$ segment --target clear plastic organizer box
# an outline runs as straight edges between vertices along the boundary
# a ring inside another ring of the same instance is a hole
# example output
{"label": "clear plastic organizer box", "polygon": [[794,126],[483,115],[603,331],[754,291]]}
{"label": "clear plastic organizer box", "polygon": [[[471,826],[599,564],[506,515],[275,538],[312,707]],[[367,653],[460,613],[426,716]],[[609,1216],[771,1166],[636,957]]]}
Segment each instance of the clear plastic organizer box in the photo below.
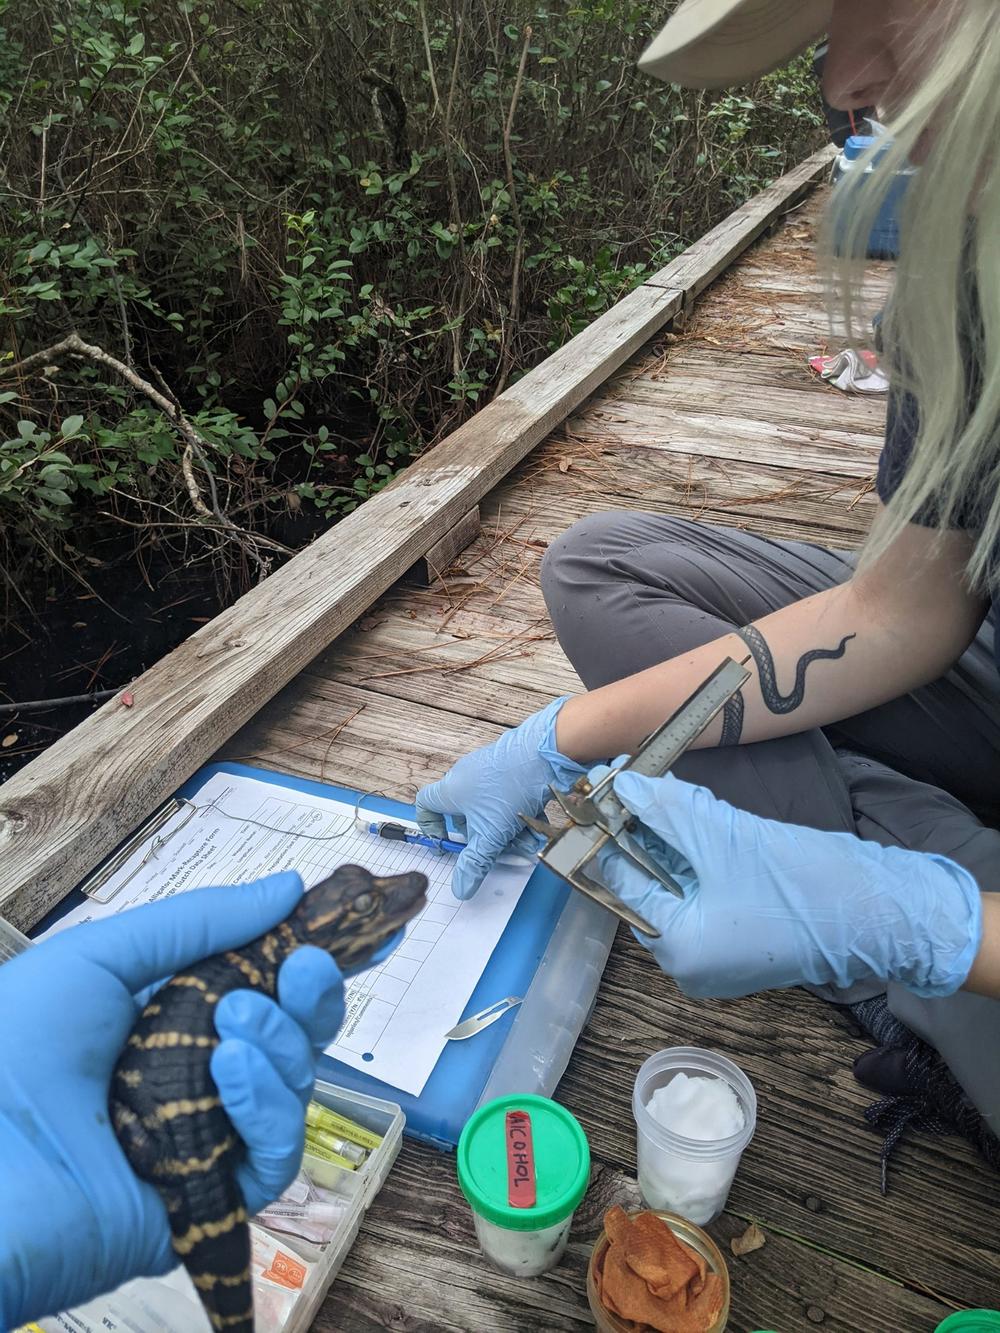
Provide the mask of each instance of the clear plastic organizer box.
{"label": "clear plastic organizer box", "polygon": [[328,1163],[307,1162],[308,1172],[318,1185],[354,1195],[351,1206],[333,1239],[321,1247],[292,1236],[281,1235],[281,1242],[315,1264],[281,1333],[307,1333],[321,1305],[355,1240],[368,1207],[381,1188],[401,1146],[405,1118],[399,1106],[391,1102],[341,1088],[318,1079],[312,1095],[316,1101],[382,1136],[382,1143],[369,1156],[361,1167],[352,1172]]}
{"label": "clear plastic organizer box", "polygon": [[[305,1277],[275,1288],[294,1303],[267,1307],[266,1292],[254,1281],[258,1328],[270,1333],[308,1333],[322,1303],[357,1236],[365,1212],[383,1184],[400,1148],[405,1117],[398,1104],[342,1088],[318,1079],[312,1092],[315,1100],[380,1136],[382,1141],[354,1172],[308,1156],[303,1167],[316,1184],[336,1193],[348,1203],[332,1238],[321,1245],[287,1233],[268,1230],[265,1222],[256,1222],[276,1246],[277,1258],[300,1271],[308,1265]],[[188,1277],[179,1269],[162,1279],[139,1279],[61,1315],[45,1316],[24,1326],[15,1333],[157,1333],[210,1333],[211,1327]],[[295,1298],[285,1286],[298,1289]]]}

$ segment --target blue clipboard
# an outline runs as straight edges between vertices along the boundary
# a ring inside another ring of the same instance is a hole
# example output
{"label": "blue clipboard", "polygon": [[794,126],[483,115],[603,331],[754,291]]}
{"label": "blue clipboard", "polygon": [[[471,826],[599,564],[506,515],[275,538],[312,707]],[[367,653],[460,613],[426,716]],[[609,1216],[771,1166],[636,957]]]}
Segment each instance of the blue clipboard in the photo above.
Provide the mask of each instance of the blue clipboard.
{"label": "blue clipboard", "polygon": [[[398,1103],[406,1115],[406,1134],[446,1150],[455,1146],[464,1125],[476,1107],[512,1025],[515,1008],[473,1038],[447,1044],[420,1096],[407,1094],[325,1055],[320,1060],[318,1074],[338,1085]],[[462,1016],[469,1017],[506,996],[526,994],[570,894],[569,886],[538,864]],[[193,800],[204,783],[217,774],[241,776],[297,792],[355,803],[360,797],[357,791],[235,763],[218,763],[202,768],[177,791],[177,798]],[[415,808],[384,797],[365,794],[364,809],[388,816],[412,820]],[[72,907],[85,900],[76,889],[39,923],[33,934],[41,932]]]}
{"label": "blue clipboard", "polygon": [[[319,1074],[338,1085],[398,1103],[406,1115],[405,1133],[444,1149],[454,1148],[463,1127],[477,1105],[517,1011],[513,1010],[476,1036],[464,1041],[448,1043],[419,1097],[408,1094],[325,1055],[320,1059]],[[554,928],[571,892],[568,886],[540,864],[535,870],[461,1017],[471,1016],[504,996],[525,994],[544,955]],[[177,794],[191,799],[204,782],[219,772],[248,777],[298,792],[356,803],[359,792],[238,764],[224,763],[202,768]],[[389,817],[413,819],[415,808],[381,796],[365,795],[364,808]]]}

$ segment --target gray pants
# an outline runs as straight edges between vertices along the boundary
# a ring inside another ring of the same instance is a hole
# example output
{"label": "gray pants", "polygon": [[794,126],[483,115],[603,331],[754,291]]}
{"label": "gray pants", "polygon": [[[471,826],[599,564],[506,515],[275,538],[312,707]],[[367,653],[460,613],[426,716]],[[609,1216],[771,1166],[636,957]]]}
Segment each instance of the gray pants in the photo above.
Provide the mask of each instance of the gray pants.
{"label": "gray pants", "polygon": [[[948,675],[931,685],[832,727],[752,745],[691,753],[677,766],[677,775],[705,785],[736,806],[767,817],[826,830],[848,831],[879,843],[945,854],[969,869],[986,891],[1000,890],[1000,679],[993,656],[993,625],[988,621],[972,646]],[[848,579],[853,569],[850,557],[805,544],[770,541],[741,532],[658,515],[631,513],[593,515],[576,524],[550,547],[543,566],[543,590],[560,643],[587,688],[595,688],[689,650],[804,597]],[[895,1015],[937,1049],[995,1132],[1000,1134],[1000,1002],[964,993],[945,999],[923,1000],[896,986],[887,988]]]}

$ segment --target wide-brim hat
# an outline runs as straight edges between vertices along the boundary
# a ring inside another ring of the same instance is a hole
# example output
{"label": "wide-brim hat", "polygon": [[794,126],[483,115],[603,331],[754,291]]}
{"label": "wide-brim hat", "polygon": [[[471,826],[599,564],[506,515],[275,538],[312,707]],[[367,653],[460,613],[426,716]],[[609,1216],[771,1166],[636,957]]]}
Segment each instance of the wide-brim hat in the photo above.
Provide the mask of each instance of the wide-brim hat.
{"label": "wide-brim hat", "polygon": [[819,38],[827,30],[834,0],[683,0],[638,61],[642,71],[665,81],[698,88],[719,88],[746,83],[782,65]]}

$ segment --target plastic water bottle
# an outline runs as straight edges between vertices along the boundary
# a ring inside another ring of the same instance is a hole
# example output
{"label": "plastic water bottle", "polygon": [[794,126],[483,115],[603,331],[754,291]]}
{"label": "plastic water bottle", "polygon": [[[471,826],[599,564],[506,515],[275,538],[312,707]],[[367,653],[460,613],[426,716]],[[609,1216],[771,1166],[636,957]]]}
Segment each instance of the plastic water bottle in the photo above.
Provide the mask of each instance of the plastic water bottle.
{"label": "plastic water bottle", "polygon": [[[870,258],[893,259],[899,255],[899,214],[905,194],[914,170],[910,168],[895,173],[895,179],[881,207],[868,239],[867,253]],[[835,163],[833,181],[835,187],[839,182],[859,169],[857,163],[884,134],[878,133],[871,135],[850,135]],[[862,168],[868,177],[880,169],[880,164],[889,146],[887,139],[883,148]],[[847,227],[842,219],[837,229],[836,243],[839,251],[842,237]],[[872,122],[874,130],[881,131],[882,127]]]}

